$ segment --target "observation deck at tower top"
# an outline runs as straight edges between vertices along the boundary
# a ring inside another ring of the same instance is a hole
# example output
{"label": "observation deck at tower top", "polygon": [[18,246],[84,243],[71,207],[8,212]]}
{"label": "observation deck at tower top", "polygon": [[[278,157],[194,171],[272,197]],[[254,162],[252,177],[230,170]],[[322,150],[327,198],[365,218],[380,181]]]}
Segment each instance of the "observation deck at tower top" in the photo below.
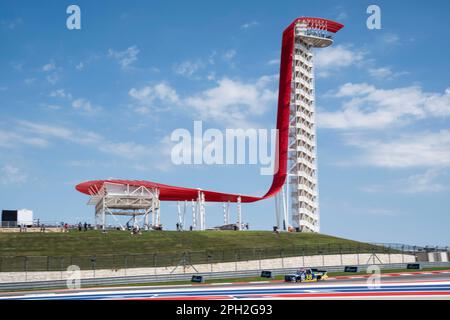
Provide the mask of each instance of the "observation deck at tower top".
{"label": "observation deck at tower top", "polygon": [[340,30],[344,26],[341,24],[327,19],[306,17],[300,17],[293,22],[295,25],[295,37],[298,37],[312,47],[321,48],[330,46],[333,42],[333,34]]}

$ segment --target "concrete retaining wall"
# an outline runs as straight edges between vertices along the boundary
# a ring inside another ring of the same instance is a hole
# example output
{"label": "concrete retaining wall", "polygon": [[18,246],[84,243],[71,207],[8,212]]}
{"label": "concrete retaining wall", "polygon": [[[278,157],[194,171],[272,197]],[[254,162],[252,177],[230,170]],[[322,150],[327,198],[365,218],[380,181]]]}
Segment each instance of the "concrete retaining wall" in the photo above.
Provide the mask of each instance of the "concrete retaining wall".
{"label": "concrete retaining wall", "polygon": [[[338,266],[368,264],[383,264],[416,262],[415,255],[397,254],[339,254],[337,255],[322,255],[280,258],[219,263],[201,264],[185,267],[179,266],[148,268],[136,268],[112,270],[108,269],[96,270],[95,272],[91,270],[84,270],[80,271],[82,279],[91,278],[114,277],[152,275],[191,273],[199,273],[220,272],[244,270],[255,270],[283,268],[317,267],[324,266]],[[35,281],[60,280],[66,280],[70,275],[67,271],[53,271],[49,272],[0,272],[0,283]]]}

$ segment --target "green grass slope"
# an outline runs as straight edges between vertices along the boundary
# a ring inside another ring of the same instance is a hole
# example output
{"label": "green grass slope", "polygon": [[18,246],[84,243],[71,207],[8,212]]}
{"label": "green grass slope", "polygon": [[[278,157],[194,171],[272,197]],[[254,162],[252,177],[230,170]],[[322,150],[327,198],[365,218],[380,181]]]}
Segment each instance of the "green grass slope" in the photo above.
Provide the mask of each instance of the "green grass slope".
{"label": "green grass slope", "polygon": [[79,264],[83,269],[92,268],[94,258],[96,268],[111,268],[177,265],[183,258],[190,263],[201,263],[295,256],[319,254],[351,253],[360,252],[386,252],[386,249],[368,244],[321,234],[303,233],[289,233],[283,232],[278,234],[267,231],[213,231],[191,232],[164,231],[144,232],[140,235],[132,235],[128,232],[122,231],[110,231],[104,234],[99,231],[90,231],[84,232],[72,231],[68,233],[0,233],[0,271],[25,268],[36,270],[59,270],[69,264]]}

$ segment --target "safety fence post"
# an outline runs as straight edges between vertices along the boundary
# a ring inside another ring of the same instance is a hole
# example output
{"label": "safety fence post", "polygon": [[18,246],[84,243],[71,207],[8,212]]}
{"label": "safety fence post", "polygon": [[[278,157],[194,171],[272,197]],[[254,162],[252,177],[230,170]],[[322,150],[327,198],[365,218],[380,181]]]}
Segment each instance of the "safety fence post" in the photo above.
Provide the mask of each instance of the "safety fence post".
{"label": "safety fence post", "polygon": [[60,257],[60,268],[61,276],[61,280],[63,280],[63,272],[64,268],[63,267],[64,261],[64,257]]}
{"label": "safety fence post", "polygon": [[28,258],[26,255],[24,258],[24,263],[25,277],[25,281],[27,281],[28,264]]}
{"label": "safety fence post", "polygon": [[262,260],[261,262],[262,250],[261,249],[257,250],[259,251],[259,270],[261,270],[261,266]]}
{"label": "safety fence post", "polygon": [[405,255],[404,249],[404,245],[402,245],[402,263],[404,263],[404,253]]}
{"label": "safety fence post", "polygon": [[213,267],[212,258],[211,254],[208,253],[207,257],[208,261],[208,264],[210,264],[210,273],[214,272],[213,271]]}

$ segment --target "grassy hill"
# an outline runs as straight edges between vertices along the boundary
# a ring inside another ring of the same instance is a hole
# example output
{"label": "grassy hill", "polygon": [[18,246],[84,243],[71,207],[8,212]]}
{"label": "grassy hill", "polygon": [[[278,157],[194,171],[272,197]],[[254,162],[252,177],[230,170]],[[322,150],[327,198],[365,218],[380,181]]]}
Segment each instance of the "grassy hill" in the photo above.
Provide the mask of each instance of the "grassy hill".
{"label": "grassy hill", "polygon": [[97,268],[110,268],[154,266],[161,266],[177,264],[184,257],[193,263],[229,261],[320,254],[367,252],[385,252],[387,249],[368,244],[321,234],[303,233],[275,233],[267,231],[246,231],[242,232],[232,231],[179,232],[175,231],[145,232],[141,235],[132,235],[128,232],[120,231],[113,231],[103,234],[99,231],[90,231],[84,232],[72,231],[68,233],[0,233],[0,271],[15,270],[26,268],[30,270],[60,270],[65,266],[72,264],[77,264],[86,269],[92,268],[94,259]]}

